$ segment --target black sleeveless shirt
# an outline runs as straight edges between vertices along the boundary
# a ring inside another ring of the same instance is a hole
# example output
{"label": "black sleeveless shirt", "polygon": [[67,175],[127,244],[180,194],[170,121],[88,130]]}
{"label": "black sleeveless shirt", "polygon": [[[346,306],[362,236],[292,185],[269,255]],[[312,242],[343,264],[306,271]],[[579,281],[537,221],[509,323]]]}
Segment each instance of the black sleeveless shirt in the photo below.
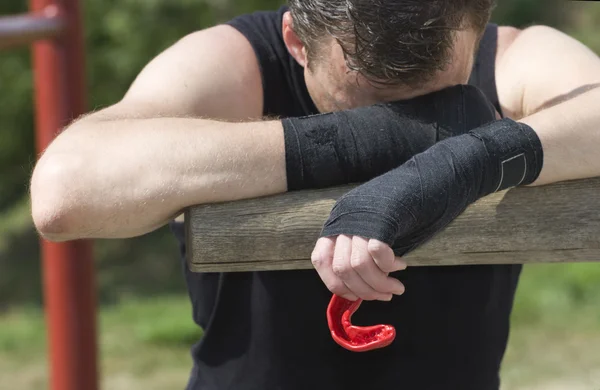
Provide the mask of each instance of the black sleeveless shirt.
{"label": "black sleeveless shirt", "polygon": [[[205,330],[204,336],[192,349],[194,364],[188,388],[195,390],[343,390],[354,389],[377,390],[490,390],[499,388],[499,369],[507,341],[511,308],[521,267],[513,265],[434,267],[410,267],[396,275],[406,285],[406,292],[389,303],[366,301],[352,319],[358,324],[390,323],[397,327],[396,341],[387,348],[365,353],[350,352],[339,347],[331,338],[325,315],[331,295],[314,270],[231,273],[191,273],[183,261],[195,322]],[[305,86],[302,69],[289,54],[283,42],[281,29],[284,7],[278,11],[253,13],[236,18],[228,23],[245,35],[254,48],[260,66],[264,91],[264,115],[299,116],[318,113]],[[479,49],[470,82],[482,89],[500,112],[494,77],[494,66],[497,38],[497,25],[488,25]],[[186,256],[183,224],[172,222],[171,228],[179,240],[183,260]]]}

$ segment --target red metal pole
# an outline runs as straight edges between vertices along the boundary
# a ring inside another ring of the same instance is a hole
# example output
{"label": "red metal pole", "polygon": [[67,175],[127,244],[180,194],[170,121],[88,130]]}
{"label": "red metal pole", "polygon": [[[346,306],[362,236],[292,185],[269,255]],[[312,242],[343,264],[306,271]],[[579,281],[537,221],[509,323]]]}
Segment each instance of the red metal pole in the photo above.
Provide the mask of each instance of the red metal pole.
{"label": "red metal pole", "polygon": [[[91,241],[76,241],[64,243],[53,243],[42,240],[42,262],[44,274],[44,294],[49,346],[50,386],[51,390],[96,390],[98,386],[96,344],[95,289]],[[58,133],[69,121],[83,113],[86,106],[82,28],[78,0],[30,0],[32,12],[58,13],[65,18],[65,29],[60,38],[35,42],[33,46],[33,55],[35,84],[37,149],[40,154]]]}

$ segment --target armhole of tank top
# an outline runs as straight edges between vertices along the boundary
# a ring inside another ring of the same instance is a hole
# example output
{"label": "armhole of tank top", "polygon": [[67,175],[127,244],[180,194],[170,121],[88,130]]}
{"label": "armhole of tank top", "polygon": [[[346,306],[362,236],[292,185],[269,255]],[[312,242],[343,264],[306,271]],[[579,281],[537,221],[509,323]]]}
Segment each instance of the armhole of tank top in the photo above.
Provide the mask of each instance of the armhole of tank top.
{"label": "armhole of tank top", "polygon": [[493,104],[503,118],[504,116],[499,101],[497,92],[495,72],[496,66],[495,67],[497,49],[498,35],[498,25],[490,23],[487,26],[481,41],[476,59],[473,84],[480,88]]}
{"label": "armhole of tank top", "polygon": [[[259,70],[261,77],[261,83],[263,90],[263,115],[276,115],[280,112],[285,99],[285,95],[283,86],[287,84],[284,74],[287,70],[283,64],[282,53],[279,52],[281,48],[277,47],[274,42],[281,32],[276,30],[281,28],[281,19],[286,8],[283,7],[276,11],[259,11],[249,14],[239,16],[225,23],[239,31],[249,42],[252,47],[258,62]],[[281,88],[272,88],[276,85]]]}

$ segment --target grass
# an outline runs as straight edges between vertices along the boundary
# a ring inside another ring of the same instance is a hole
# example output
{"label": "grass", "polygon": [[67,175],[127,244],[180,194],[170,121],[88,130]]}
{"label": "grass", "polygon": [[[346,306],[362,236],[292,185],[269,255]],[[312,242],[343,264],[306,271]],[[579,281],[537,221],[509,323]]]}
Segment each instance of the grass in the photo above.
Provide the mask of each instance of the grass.
{"label": "grass", "polygon": [[[600,390],[600,307],[597,303],[600,293],[600,264],[570,264],[565,265],[540,265],[528,266],[523,275],[512,318],[513,328],[502,373],[503,390]],[[201,337],[201,332],[191,321],[191,307],[186,295],[179,294],[144,299],[133,297],[123,298],[120,302],[102,307],[100,311],[100,337],[102,388],[120,390],[183,388],[187,379],[191,365],[188,348]],[[7,311],[0,319],[0,389],[28,388],[32,390],[45,389],[47,381],[45,331],[42,316],[38,308],[21,308]]]}
{"label": "grass", "polygon": [[515,303],[512,319],[512,330],[502,372],[502,376],[505,390],[519,389],[554,390],[600,390],[600,307],[598,303],[600,296],[600,264],[585,263],[587,264],[548,264],[527,266],[522,277]]}
{"label": "grass", "polygon": [[588,263],[572,264],[533,264],[524,268],[524,273],[519,286],[512,322],[514,326],[543,324],[545,326],[553,326],[564,327],[570,324],[576,319],[578,328],[586,327],[600,330],[600,307],[597,302],[600,297],[600,264]]}
{"label": "grass", "polygon": [[[171,296],[145,300],[133,299],[100,310],[100,337],[101,367],[104,389],[148,389],[183,388],[187,379],[191,365],[189,346],[201,338],[201,330],[192,323],[190,303],[185,296]],[[34,390],[47,388],[47,377],[45,331],[43,320],[39,309],[19,309],[7,313],[0,318],[0,389],[4,390],[21,388]]]}

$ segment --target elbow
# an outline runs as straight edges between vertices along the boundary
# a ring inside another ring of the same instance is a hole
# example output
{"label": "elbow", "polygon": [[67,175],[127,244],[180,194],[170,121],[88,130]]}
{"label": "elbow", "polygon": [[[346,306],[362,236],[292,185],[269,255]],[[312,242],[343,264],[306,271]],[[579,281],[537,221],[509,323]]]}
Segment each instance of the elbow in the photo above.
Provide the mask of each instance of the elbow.
{"label": "elbow", "polygon": [[42,237],[48,240],[57,242],[78,239],[81,230],[77,228],[79,224],[76,210],[81,208],[77,206],[77,177],[81,177],[77,171],[77,165],[59,158],[44,156],[36,166],[32,175],[30,191],[31,199],[31,210],[34,226]]}
{"label": "elbow", "polygon": [[70,230],[65,222],[65,219],[61,217],[63,216],[38,213],[34,211],[32,213],[35,227],[41,237],[49,241],[56,242],[63,242],[80,238]]}

